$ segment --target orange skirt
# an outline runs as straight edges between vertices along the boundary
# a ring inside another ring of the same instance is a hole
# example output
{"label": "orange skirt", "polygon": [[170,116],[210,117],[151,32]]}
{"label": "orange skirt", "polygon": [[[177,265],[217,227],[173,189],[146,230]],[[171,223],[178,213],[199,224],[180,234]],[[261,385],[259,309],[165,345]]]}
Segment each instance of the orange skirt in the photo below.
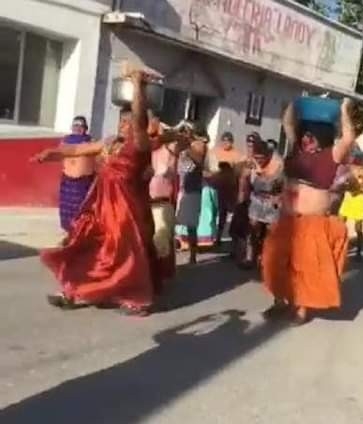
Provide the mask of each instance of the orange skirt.
{"label": "orange skirt", "polygon": [[275,298],[288,301],[291,305],[320,309],[339,307],[341,303],[340,284],[346,258],[348,245],[348,234],[345,224],[334,216],[287,216],[281,218],[277,223],[273,225],[265,241],[262,259],[262,265],[264,284]]}

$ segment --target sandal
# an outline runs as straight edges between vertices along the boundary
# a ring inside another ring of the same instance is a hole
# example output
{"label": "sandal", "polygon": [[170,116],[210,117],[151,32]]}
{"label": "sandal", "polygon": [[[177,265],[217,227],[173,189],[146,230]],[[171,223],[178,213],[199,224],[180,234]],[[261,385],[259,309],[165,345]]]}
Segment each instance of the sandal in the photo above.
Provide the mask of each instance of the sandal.
{"label": "sandal", "polygon": [[125,305],[121,305],[118,310],[120,315],[128,317],[133,317],[131,316],[140,317],[146,317],[150,315],[151,313],[151,307],[142,307],[140,308],[132,307]]}
{"label": "sandal", "polygon": [[298,327],[306,324],[311,321],[311,318],[306,311],[305,311],[304,315],[299,314],[298,311],[296,311],[294,316],[290,324],[290,325],[294,327]]}
{"label": "sandal", "polygon": [[303,317],[296,316],[290,323],[290,326],[295,327],[299,327],[304,325],[310,322],[311,320],[311,319],[307,317],[303,318]]}
{"label": "sandal", "polygon": [[66,297],[63,293],[58,293],[56,294],[47,296],[47,300],[50,305],[60,308],[64,310],[73,310],[77,309],[84,308],[91,305],[88,302],[84,301],[75,301]]}

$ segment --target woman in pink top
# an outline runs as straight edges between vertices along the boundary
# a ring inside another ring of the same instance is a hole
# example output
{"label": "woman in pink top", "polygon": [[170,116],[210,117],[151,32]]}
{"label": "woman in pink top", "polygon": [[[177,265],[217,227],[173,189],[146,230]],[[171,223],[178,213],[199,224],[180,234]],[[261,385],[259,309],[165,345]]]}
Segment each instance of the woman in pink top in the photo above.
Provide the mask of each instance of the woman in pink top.
{"label": "woman in pink top", "polygon": [[152,212],[155,226],[154,241],[157,253],[158,264],[162,275],[167,279],[173,278],[175,273],[174,231],[175,225],[175,206],[176,168],[177,154],[176,143],[159,145],[155,142],[152,154],[152,169],[153,175],[150,182],[150,196],[152,204]]}

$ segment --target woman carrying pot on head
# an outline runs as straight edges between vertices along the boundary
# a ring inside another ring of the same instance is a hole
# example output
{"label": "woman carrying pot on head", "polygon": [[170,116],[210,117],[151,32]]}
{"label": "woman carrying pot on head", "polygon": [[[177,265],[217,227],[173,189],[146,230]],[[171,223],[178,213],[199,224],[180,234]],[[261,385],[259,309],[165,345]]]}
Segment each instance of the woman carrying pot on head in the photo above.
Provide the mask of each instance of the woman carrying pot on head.
{"label": "woman carrying pot on head", "polygon": [[113,306],[128,314],[146,315],[160,289],[161,275],[157,275],[156,254],[153,242],[154,228],[149,196],[149,180],[144,176],[151,164],[151,152],[150,139],[147,133],[148,124],[145,83],[154,77],[132,68],[125,71],[125,76],[131,76],[134,87],[134,94],[130,112],[125,112],[121,117],[118,136],[107,142],[101,141],[78,145],[64,145],[41,152],[34,159],[41,162],[57,158],[104,155],[105,160],[99,170],[95,183],[71,229],[63,247],[42,251],[41,259],[54,273],[60,284],[60,292],[47,298],[51,304],[63,308],[74,308],[91,305],[100,306]]}
{"label": "woman carrying pot on head", "polygon": [[275,304],[264,313],[266,318],[276,317],[288,311],[293,312],[293,322],[297,325],[304,324],[309,318],[309,310],[339,307],[341,303],[340,283],[346,256],[348,241],[346,226],[338,217],[330,215],[330,190],[339,164],[343,162],[353,145],[356,137],[352,117],[353,106],[350,100],[345,99],[341,106],[341,136],[338,142],[334,145],[338,108],[332,112],[328,109],[326,114],[324,101],[320,99],[317,106],[309,97],[305,107],[315,108],[312,119],[311,109],[307,120],[304,103],[300,104],[300,117],[295,113],[299,111],[294,104],[290,104],[284,116],[283,123],[287,138],[291,146],[291,153],[285,163],[286,182],[282,197],[282,215],[270,230],[265,241],[262,258],[262,266],[264,283],[275,299]]}

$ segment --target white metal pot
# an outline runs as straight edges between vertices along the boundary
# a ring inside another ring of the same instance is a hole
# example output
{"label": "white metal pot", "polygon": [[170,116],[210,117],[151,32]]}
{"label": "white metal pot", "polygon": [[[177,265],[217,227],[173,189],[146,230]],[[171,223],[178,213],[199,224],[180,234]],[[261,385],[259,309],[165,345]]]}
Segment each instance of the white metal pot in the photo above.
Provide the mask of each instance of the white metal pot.
{"label": "white metal pot", "polygon": [[[129,79],[119,78],[115,78],[112,83],[112,103],[117,106],[121,107],[126,105],[130,105],[133,99],[134,91],[134,87],[133,82]],[[157,82],[151,82],[146,84],[147,106],[155,111],[160,111],[163,106],[164,92],[164,88],[162,84]]]}

